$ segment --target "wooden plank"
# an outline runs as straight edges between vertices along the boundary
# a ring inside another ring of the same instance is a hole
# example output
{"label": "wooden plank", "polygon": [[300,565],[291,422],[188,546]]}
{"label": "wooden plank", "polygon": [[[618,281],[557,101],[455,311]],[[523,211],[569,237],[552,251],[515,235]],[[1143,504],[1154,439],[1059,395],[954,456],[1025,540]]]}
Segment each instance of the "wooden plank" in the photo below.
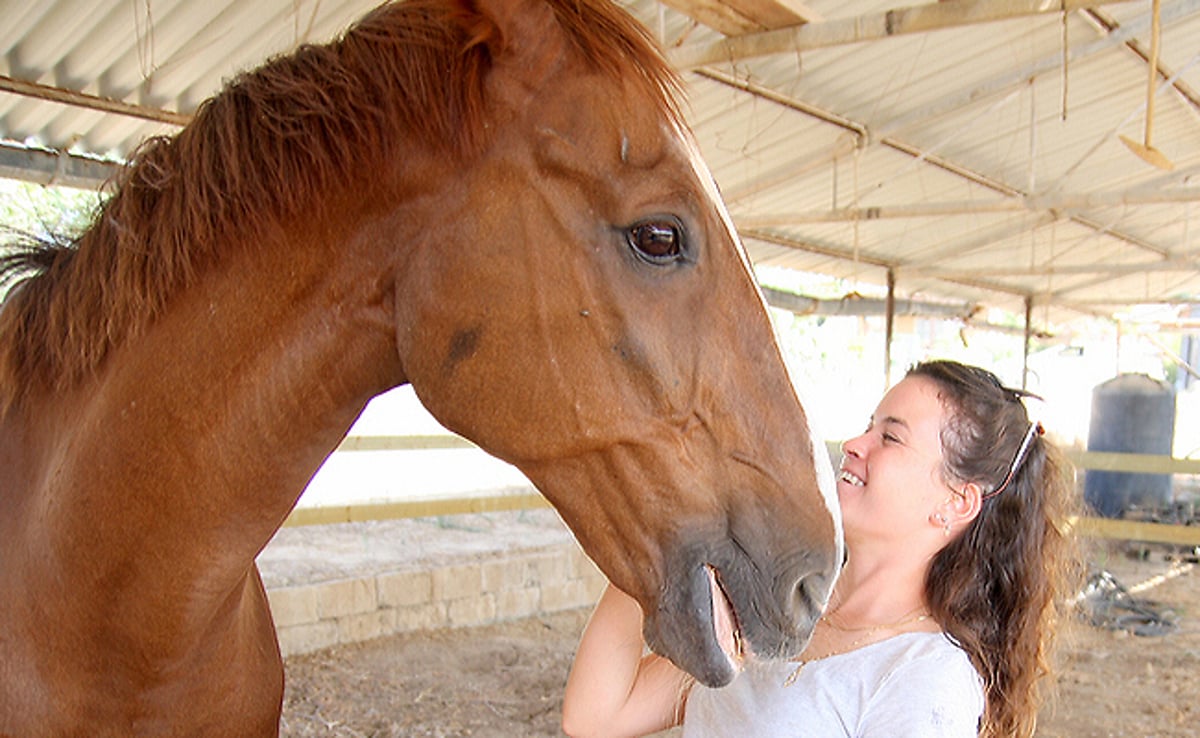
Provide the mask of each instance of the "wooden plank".
{"label": "wooden plank", "polygon": [[[1200,459],[1184,459],[1158,455],[1109,452],[1075,451],[1066,451],[1067,457],[1077,469],[1084,470],[1108,471],[1157,474],[1184,474],[1195,475],[1200,474]],[[841,455],[841,441],[827,441],[826,445],[832,461],[836,465]]]}
{"label": "wooden plank", "polygon": [[663,4],[727,36],[736,36],[747,33],[783,28],[819,20],[819,15],[798,0],[660,0]]}
{"label": "wooden plank", "polygon": [[738,9],[739,12],[758,23],[763,31],[819,21],[823,19],[818,12],[799,0],[724,0],[728,4]]}
{"label": "wooden plank", "polygon": [[1129,520],[1087,517],[1076,520],[1075,525],[1080,535],[1092,538],[1135,541],[1178,545],[1191,547],[1200,546],[1200,527]]}
{"label": "wooden plank", "polygon": [[1160,474],[1200,474],[1200,459],[1181,459],[1165,456],[1142,454],[1088,451],[1068,453],[1068,457],[1080,469],[1089,470]]}
{"label": "wooden plank", "polygon": [[335,451],[379,451],[469,449],[479,447],[462,437],[446,434],[434,435],[376,436],[347,436]]}
{"label": "wooden plank", "polygon": [[433,517],[447,515],[473,514],[543,508],[550,507],[549,503],[538,492],[450,498],[408,500],[383,503],[374,503],[339,506],[328,506],[294,509],[285,521],[284,527],[413,518]]}
{"label": "wooden plank", "polygon": [[175,126],[183,126],[190,122],[192,115],[130,103],[121,100],[15,78],[0,73],[0,91],[21,95],[37,99],[114,114],[122,115]]}
{"label": "wooden plank", "polygon": [[[295,509],[283,525],[294,526],[484,513],[549,507],[549,503],[536,490],[525,493],[484,495]],[[1093,538],[1137,541],[1187,546],[1200,546],[1200,527],[1127,520],[1086,517],[1072,522],[1080,535]],[[1149,473],[1200,474],[1200,460],[1138,454],[1098,452],[1069,452],[1068,457],[1080,469]],[[407,436],[348,436],[339,447],[339,451],[432,450],[478,448],[459,436],[443,434]],[[841,441],[827,441],[827,449],[835,467],[840,459]]]}
{"label": "wooden plank", "polygon": [[[1158,455],[1106,452],[1070,451],[1067,456],[1078,469],[1159,474],[1200,474],[1200,459],[1181,459]],[[346,436],[336,451],[382,451],[472,449],[479,447],[462,437],[449,434],[382,436]],[[835,465],[841,454],[841,441],[826,441],[827,449]]]}

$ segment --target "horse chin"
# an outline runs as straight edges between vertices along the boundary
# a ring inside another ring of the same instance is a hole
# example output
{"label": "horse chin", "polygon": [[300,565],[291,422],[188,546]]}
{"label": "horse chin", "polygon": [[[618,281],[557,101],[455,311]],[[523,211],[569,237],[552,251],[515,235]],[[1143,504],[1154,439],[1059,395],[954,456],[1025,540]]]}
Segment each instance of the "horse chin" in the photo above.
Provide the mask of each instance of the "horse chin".
{"label": "horse chin", "polygon": [[674,592],[684,603],[660,603],[657,618],[647,618],[645,637],[652,650],[666,657],[707,687],[722,687],[730,683],[742,669],[749,652],[736,611],[721,584],[719,571],[710,565],[703,565],[688,579],[687,586]]}

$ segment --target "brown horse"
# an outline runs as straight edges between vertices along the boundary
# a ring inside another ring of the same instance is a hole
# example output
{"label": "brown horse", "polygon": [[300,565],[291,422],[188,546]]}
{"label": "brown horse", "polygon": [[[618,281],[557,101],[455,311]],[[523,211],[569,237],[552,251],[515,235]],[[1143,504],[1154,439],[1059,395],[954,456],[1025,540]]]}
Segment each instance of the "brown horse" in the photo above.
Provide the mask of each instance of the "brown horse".
{"label": "brown horse", "polygon": [[[762,658],[788,656],[803,646],[841,560],[837,513],[746,259],[675,103],[677,81],[639,26],[606,0],[415,0],[379,8],[331,45],[306,47],[235,79],[176,136],[144,145],[91,228],[70,246],[27,247],[5,259],[4,275],[18,279],[0,313],[0,735],[274,735],[278,729],[284,673],[255,559],[370,397],[407,381],[439,421],[523,470],[554,505],[604,572],[645,607],[649,643],[707,684],[728,682],[740,657],[731,641]],[[732,610],[737,638],[720,638],[714,626]]]}

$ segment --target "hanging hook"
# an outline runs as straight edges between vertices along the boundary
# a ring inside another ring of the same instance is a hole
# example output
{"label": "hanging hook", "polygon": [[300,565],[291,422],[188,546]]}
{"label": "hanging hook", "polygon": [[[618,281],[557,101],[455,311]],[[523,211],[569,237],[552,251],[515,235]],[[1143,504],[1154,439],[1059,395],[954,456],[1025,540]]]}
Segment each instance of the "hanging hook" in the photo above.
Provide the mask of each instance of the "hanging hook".
{"label": "hanging hook", "polygon": [[1153,166],[1167,171],[1174,170],[1174,164],[1160,151],[1152,145],[1155,89],[1159,73],[1158,62],[1160,32],[1160,10],[1161,0],[1152,0],[1151,42],[1149,60],[1149,77],[1148,81],[1144,141],[1139,143],[1123,135],[1119,136],[1123,143],[1137,156]]}

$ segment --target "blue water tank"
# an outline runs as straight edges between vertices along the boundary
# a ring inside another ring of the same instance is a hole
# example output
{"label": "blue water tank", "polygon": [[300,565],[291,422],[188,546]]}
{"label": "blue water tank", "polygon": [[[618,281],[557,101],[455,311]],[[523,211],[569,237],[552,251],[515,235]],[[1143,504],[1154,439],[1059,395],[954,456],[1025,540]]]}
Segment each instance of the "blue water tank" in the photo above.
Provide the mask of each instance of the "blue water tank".
{"label": "blue water tank", "polygon": [[[1088,451],[1133,453],[1168,456],[1172,454],[1176,406],[1174,389],[1168,384],[1155,380],[1144,374],[1123,374],[1096,387],[1093,392],[1088,444]],[[1085,500],[1099,514],[1106,517],[1121,517],[1130,507],[1161,508],[1171,502],[1171,475],[1090,470],[1085,473]]]}

